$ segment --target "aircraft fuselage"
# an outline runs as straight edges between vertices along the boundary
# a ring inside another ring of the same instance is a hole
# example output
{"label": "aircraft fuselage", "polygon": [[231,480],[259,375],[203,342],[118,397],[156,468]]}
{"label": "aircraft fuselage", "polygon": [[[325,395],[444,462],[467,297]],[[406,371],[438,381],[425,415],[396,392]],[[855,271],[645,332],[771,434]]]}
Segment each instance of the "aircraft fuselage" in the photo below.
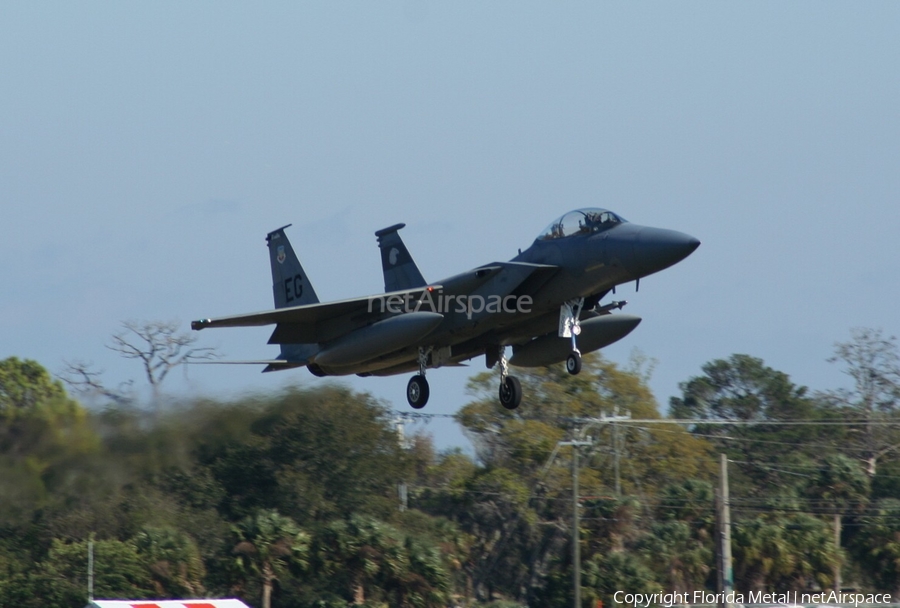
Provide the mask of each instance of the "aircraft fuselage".
{"label": "aircraft fuselage", "polygon": [[[439,364],[458,363],[482,354],[486,345],[524,345],[536,336],[546,336],[557,328],[560,307],[562,303],[580,298],[600,298],[617,285],[638,280],[676,263],[691,253],[700,243],[692,237],[675,231],[648,227],[622,222],[606,231],[582,237],[544,241],[538,240],[510,261],[553,266],[560,269],[528,296],[516,293],[517,288],[529,278],[522,268],[513,267],[498,273],[471,290],[473,282],[465,279],[475,275],[479,269],[435,282],[442,287],[425,300],[393,308],[400,313],[428,311],[443,314],[443,319],[428,336],[430,347],[435,350],[450,348],[450,353]],[[418,345],[412,344],[355,365],[332,366],[315,363],[324,375],[392,375],[417,369]],[[483,296],[485,303],[484,309],[468,308],[465,303],[474,295]],[[522,297],[528,297],[527,309],[517,308],[515,304]],[[635,327],[632,316],[622,324]],[[621,333],[617,326],[611,329],[611,336]]]}

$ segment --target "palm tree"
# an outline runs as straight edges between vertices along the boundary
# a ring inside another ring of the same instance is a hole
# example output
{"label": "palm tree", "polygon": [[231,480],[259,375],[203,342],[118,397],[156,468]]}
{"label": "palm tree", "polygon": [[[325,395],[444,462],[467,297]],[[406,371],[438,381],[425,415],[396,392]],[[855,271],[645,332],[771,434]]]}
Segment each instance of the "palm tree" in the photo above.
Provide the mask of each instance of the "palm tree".
{"label": "palm tree", "polygon": [[204,591],[202,581],[205,571],[198,547],[191,537],[186,534],[170,528],[145,527],[132,539],[132,543],[139,554],[147,560],[157,592],[160,596],[168,595],[174,597],[187,596],[201,596]]}
{"label": "palm tree", "polygon": [[809,588],[814,581],[824,588],[831,582],[831,572],[837,560],[835,548],[831,542],[827,524],[812,516],[801,513],[790,514],[776,514],[739,521],[734,531],[735,578],[743,581],[743,588],[754,591],[764,591],[768,589],[795,590]]}
{"label": "palm tree", "polygon": [[892,591],[895,598],[900,596],[900,499],[885,498],[876,502],[866,514],[860,518],[861,526],[854,542],[857,556],[876,587]]}
{"label": "palm tree", "polygon": [[783,537],[783,527],[779,522],[773,523],[763,517],[741,521],[733,530],[733,539],[735,558],[735,579],[744,581],[745,588],[752,591],[765,591],[768,582],[791,569],[791,551]]}
{"label": "palm tree", "polygon": [[668,588],[681,593],[687,593],[702,588],[710,572],[714,554],[708,543],[699,542],[692,538],[691,526],[683,521],[672,520],[665,522],[656,522],[651,525],[649,533],[637,542],[638,553],[644,558],[645,563],[653,567],[660,581]]}
{"label": "palm tree", "polygon": [[261,510],[256,513],[243,519],[231,529],[238,542],[233,549],[238,567],[243,571],[259,577],[263,587],[262,608],[270,608],[273,585],[279,574],[287,567],[292,565],[304,568],[308,565],[309,545],[309,535],[300,529],[294,521],[272,510]]}
{"label": "palm tree", "polygon": [[841,454],[833,454],[826,457],[806,491],[816,503],[815,506],[831,512],[833,519],[833,541],[838,559],[834,565],[833,582],[835,590],[839,592],[841,587],[841,538],[842,516],[855,507],[860,507],[867,501],[870,490],[869,480],[859,463]]}
{"label": "palm tree", "polygon": [[359,605],[373,600],[386,602],[399,608],[434,608],[446,605],[449,595],[450,577],[440,551],[430,540],[409,535],[391,525],[366,516],[354,515],[348,519],[332,522],[323,529],[317,540],[317,556],[332,581],[345,585],[354,604]]}
{"label": "palm tree", "polygon": [[363,604],[366,600],[366,588],[374,583],[397,577],[408,568],[408,557],[405,552],[399,533],[392,527],[384,523],[368,517],[355,515],[346,520],[333,521],[324,529],[319,541],[320,545],[319,552],[326,571],[339,578],[344,578],[352,596],[354,604]]}

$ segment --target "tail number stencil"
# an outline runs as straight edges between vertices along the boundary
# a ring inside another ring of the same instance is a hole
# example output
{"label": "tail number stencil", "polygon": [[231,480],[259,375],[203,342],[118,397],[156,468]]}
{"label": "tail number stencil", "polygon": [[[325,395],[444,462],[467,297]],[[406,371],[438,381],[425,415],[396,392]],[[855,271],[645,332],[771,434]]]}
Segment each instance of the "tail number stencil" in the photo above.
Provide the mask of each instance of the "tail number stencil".
{"label": "tail number stencil", "polygon": [[289,303],[301,298],[303,292],[302,275],[298,274],[293,277],[284,279],[284,289],[286,302]]}

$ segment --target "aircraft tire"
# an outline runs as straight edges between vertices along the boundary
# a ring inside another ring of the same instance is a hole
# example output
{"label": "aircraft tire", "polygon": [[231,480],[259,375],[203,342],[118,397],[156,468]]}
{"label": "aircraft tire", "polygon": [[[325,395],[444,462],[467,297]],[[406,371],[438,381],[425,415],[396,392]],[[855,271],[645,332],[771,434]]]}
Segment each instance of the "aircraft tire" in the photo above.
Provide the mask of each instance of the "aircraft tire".
{"label": "aircraft tire", "polygon": [[509,410],[514,410],[520,405],[522,398],[522,391],[520,383],[518,379],[512,376],[507,376],[504,382],[500,384],[499,395],[499,399],[502,406]]}
{"label": "aircraft tire", "polygon": [[582,358],[580,352],[574,351],[567,357],[566,364],[566,368],[567,372],[571,375],[577,375],[581,371],[582,367]]}
{"label": "aircraft tire", "polygon": [[416,375],[410,378],[407,388],[407,399],[410,406],[415,409],[422,409],[427,403],[430,395],[429,386],[425,376],[421,375]]}

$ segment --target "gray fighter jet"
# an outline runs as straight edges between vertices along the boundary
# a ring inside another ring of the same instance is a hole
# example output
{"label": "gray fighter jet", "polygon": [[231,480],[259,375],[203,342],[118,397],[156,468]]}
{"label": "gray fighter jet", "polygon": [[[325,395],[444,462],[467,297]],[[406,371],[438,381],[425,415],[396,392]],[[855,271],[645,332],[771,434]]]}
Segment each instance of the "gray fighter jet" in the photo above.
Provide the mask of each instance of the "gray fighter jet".
{"label": "gray fighter jet", "polygon": [[[547,226],[530,247],[507,262],[490,263],[434,283],[426,282],[399,235],[402,223],[377,231],[385,282],[385,294],[319,304],[319,300],[282,227],[267,235],[273,281],[275,310],[191,322],[193,329],[275,325],[268,343],[281,345],[281,355],[275,360],[247,362],[266,364],[265,372],[305,366],[315,376],[343,375],[380,376],[416,372],[407,385],[407,400],[414,409],[424,407],[429,397],[426,369],[455,365],[484,354],[487,368],[500,367],[499,401],[506,408],[515,409],[523,399],[519,381],[509,373],[509,365],[524,367],[544,366],[564,361],[570,375],[581,370],[581,353],[595,351],[626,336],[640,323],[640,317],[612,312],[623,307],[625,301],[600,302],[620,284],[635,281],[673,265],[691,254],[701,242],[684,233],[632,224],[606,209],[588,208],[568,212]],[[506,358],[507,346],[512,347],[512,357]]]}

